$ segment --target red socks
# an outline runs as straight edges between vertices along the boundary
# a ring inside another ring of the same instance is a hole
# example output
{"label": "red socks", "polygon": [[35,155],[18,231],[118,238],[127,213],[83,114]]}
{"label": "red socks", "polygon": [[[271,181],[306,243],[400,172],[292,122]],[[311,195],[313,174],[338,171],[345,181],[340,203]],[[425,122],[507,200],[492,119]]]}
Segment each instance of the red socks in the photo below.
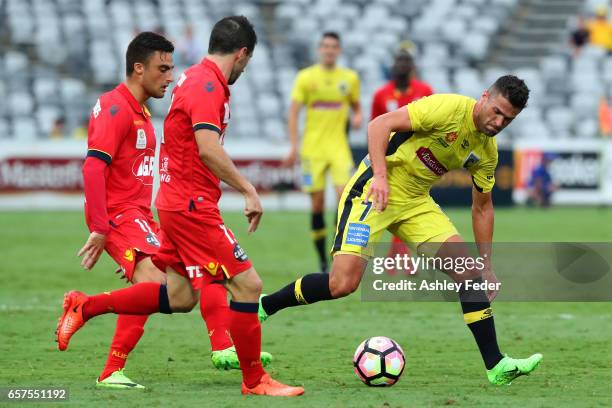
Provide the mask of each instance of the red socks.
{"label": "red socks", "polygon": [[248,388],[254,387],[260,383],[261,378],[265,373],[262,367],[260,359],[261,343],[261,328],[257,313],[258,307],[258,303],[245,303],[232,301],[230,304],[230,322],[229,326],[231,335],[235,345],[243,376],[243,381]]}
{"label": "red socks", "polygon": [[[85,320],[98,315],[108,313],[138,315],[148,315],[158,312],[164,312],[169,313],[168,299],[166,286],[156,282],[142,282],[129,287],[89,297],[83,308],[83,316]],[[160,305],[160,299],[165,300],[165,304]],[[168,311],[163,310],[166,307]]]}
{"label": "red socks", "polygon": [[227,349],[233,345],[229,332],[230,311],[228,306],[227,297],[227,290],[222,284],[208,283],[203,286],[200,295],[200,311],[206,325],[211,344],[212,351],[217,351]]}
{"label": "red socks", "polygon": [[[404,255],[411,256],[411,252],[409,247],[397,236],[393,235],[392,238],[390,247],[388,252],[387,257],[391,258],[395,258],[396,255]],[[402,271],[406,274],[410,274],[413,270],[411,261],[409,264],[411,269]],[[391,269],[386,271],[390,275],[396,275],[398,271]]]}
{"label": "red socks", "polygon": [[149,316],[147,315],[119,315],[117,320],[116,329],[110,349],[106,364],[98,380],[102,381],[114,372],[121,369],[125,366],[128,355],[134,348],[144,333],[144,326]]}

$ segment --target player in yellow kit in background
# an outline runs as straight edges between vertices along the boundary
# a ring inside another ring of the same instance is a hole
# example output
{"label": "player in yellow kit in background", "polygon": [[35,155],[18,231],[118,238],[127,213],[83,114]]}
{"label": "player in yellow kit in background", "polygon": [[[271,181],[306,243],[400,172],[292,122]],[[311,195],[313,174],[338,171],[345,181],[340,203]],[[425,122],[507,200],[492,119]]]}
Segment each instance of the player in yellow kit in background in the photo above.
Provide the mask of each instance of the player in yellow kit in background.
{"label": "player in yellow kit in background", "polygon": [[357,129],[361,127],[362,117],[360,102],[360,84],[357,72],[336,65],[341,52],[341,43],[339,35],[334,32],[326,32],[322,36],[319,46],[319,63],[301,70],[297,75],[291,97],[291,104],[289,109],[288,128],[291,145],[291,151],[283,163],[288,166],[294,165],[298,157],[299,137],[298,124],[299,114],[302,107],[306,107],[306,118],[302,145],[299,151],[302,168],[302,191],[309,193],[311,198],[311,225],[313,241],[319,257],[319,270],[326,273],[328,267],[324,210],[326,178],[329,172],[339,198],[354,169],[353,160],[348,141],[349,110],[353,113],[350,122],[350,128]]}
{"label": "player in yellow kit in background", "polygon": [[[524,82],[515,76],[507,75],[499,78],[478,100],[455,94],[438,94],[421,99],[397,110],[380,116],[368,125],[368,154],[344,190],[338,211],[339,219],[333,249],[334,260],[329,274],[308,274],[274,293],[261,298],[259,316],[262,321],[284,308],[347,296],[358,288],[373,250],[385,230],[389,230],[407,243],[418,243],[418,253],[433,251],[439,259],[470,257],[468,248],[450,220],[428,194],[432,184],[450,169],[466,168],[472,175],[473,185],[472,221],[474,236],[481,257],[486,259],[483,269],[454,270],[445,266],[445,271],[456,283],[470,281],[496,283],[497,279],[491,267],[491,248],[493,237],[494,214],[491,194],[498,155],[495,136],[509,124],[526,105],[530,93]],[[543,355],[535,354],[525,359],[515,359],[501,354],[497,340],[491,304],[497,292],[463,286],[459,293],[464,320],[474,337],[486,368],[489,381],[494,384],[509,384],[514,378],[531,373],[541,361]]]}

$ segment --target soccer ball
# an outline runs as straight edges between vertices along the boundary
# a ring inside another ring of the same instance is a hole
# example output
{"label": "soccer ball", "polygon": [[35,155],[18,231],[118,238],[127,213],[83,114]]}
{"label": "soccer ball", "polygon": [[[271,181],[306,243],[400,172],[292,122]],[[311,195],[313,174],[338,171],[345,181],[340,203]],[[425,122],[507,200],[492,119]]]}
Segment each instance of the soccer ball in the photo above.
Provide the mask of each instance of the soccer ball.
{"label": "soccer ball", "polygon": [[399,345],[390,338],[380,336],[367,339],[358,346],[354,355],[353,362],[355,372],[362,382],[369,386],[381,387],[390,386],[396,383],[399,379],[403,371],[405,364],[405,357],[403,351]]}

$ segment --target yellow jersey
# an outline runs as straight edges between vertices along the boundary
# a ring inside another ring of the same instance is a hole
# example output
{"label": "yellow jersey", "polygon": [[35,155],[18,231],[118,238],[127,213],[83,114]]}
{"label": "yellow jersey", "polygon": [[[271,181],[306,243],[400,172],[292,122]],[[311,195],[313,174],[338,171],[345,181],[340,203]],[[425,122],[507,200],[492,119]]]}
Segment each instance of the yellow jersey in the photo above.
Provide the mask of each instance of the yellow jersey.
{"label": "yellow jersey", "polygon": [[490,192],[495,182],[494,174],[497,165],[498,155],[496,139],[477,130],[473,118],[473,112],[476,100],[461,95],[451,94],[436,94],[405,105],[412,124],[412,132],[398,132],[391,135],[386,157],[390,190],[389,200],[403,201],[407,198],[420,196],[428,193],[432,185],[445,173],[454,169],[466,168],[471,174],[474,185],[481,192]]}
{"label": "yellow jersey", "polygon": [[360,95],[360,81],[356,72],[346,68],[336,67],[330,70],[324,69],[319,63],[299,71],[291,95],[292,100],[300,103],[306,106],[306,120],[301,152],[303,156],[328,158],[340,150],[344,151],[349,149],[347,130],[349,110],[351,104],[359,101]]}
{"label": "yellow jersey", "polygon": [[608,51],[612,50],[612,25],[606,20],[595,19],[587,23],[587,29],[589,33],[589,43],[602,47]]}

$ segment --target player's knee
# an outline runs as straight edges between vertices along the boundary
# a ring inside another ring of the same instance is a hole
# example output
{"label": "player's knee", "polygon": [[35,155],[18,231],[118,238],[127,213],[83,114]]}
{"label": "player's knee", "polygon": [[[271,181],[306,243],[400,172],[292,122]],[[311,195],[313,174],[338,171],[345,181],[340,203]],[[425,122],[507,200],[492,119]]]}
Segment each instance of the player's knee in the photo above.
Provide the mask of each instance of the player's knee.
{"label": "player's knee", "polygon": [[250,272],[243,282],[243,290],[258,297],[261,293],[263,289],[263,283],[261,279],[254,269],[251,274]]}
{"label": "player's knee", "polygon": [[196,294],[189,285],[179,280],[172,279],[168,288],[168,294],[171,312],[184,313],[189,312],[194,308],[198,301]]}
{"label": "player's knee", "polygon": [[158,270],[153,271],[150,270],[146,271],[141,271],[139,274],[136,270],[132,279],[132,283],[136,284],[142,282],[157,282],[161,284],[167,284],[167,279],[166,275],[162,272]]}
{"label": "player's knee", "polygon": [[359,282],[355,282],[351,279],[347,279],[344,277],[339,278],[335,277],[331,277],[329,282],[330,288],[330,292],[333,298],[338,298],[347,296],[354,292],[358,288]]}
{"label": "player's knee", "polygon": [[482,270],[480,270],[476,268],[467,268],[464,270],[458,271],[454,271],[454,276],[455,276],[454,280],[457,282],[464,282],[468,280],[474,280],[482,277]]}
{"label": "player's knee", "polygon": [[162,284],[167,284],[167,275],[162,271],[156,267],[153,263],[150,258],[145,258],[136,265],[133,275],[132,279],[132,283],[149,282],[158,282]]}
{"label": "player's knee", "polygon": [[185,294],[185,295],[175,297],[171,301],[171,306],[172,312],[185,313],[189,312],[194,309],[197,303],[197,298],[191,294],[189,295]]}
{"label": "player's knee", "polygon": [[313,192],[315,193],[311,193],[311,204],[312,212],[315,213],[322,213],[324,210],[324,197],[323,192]]}

